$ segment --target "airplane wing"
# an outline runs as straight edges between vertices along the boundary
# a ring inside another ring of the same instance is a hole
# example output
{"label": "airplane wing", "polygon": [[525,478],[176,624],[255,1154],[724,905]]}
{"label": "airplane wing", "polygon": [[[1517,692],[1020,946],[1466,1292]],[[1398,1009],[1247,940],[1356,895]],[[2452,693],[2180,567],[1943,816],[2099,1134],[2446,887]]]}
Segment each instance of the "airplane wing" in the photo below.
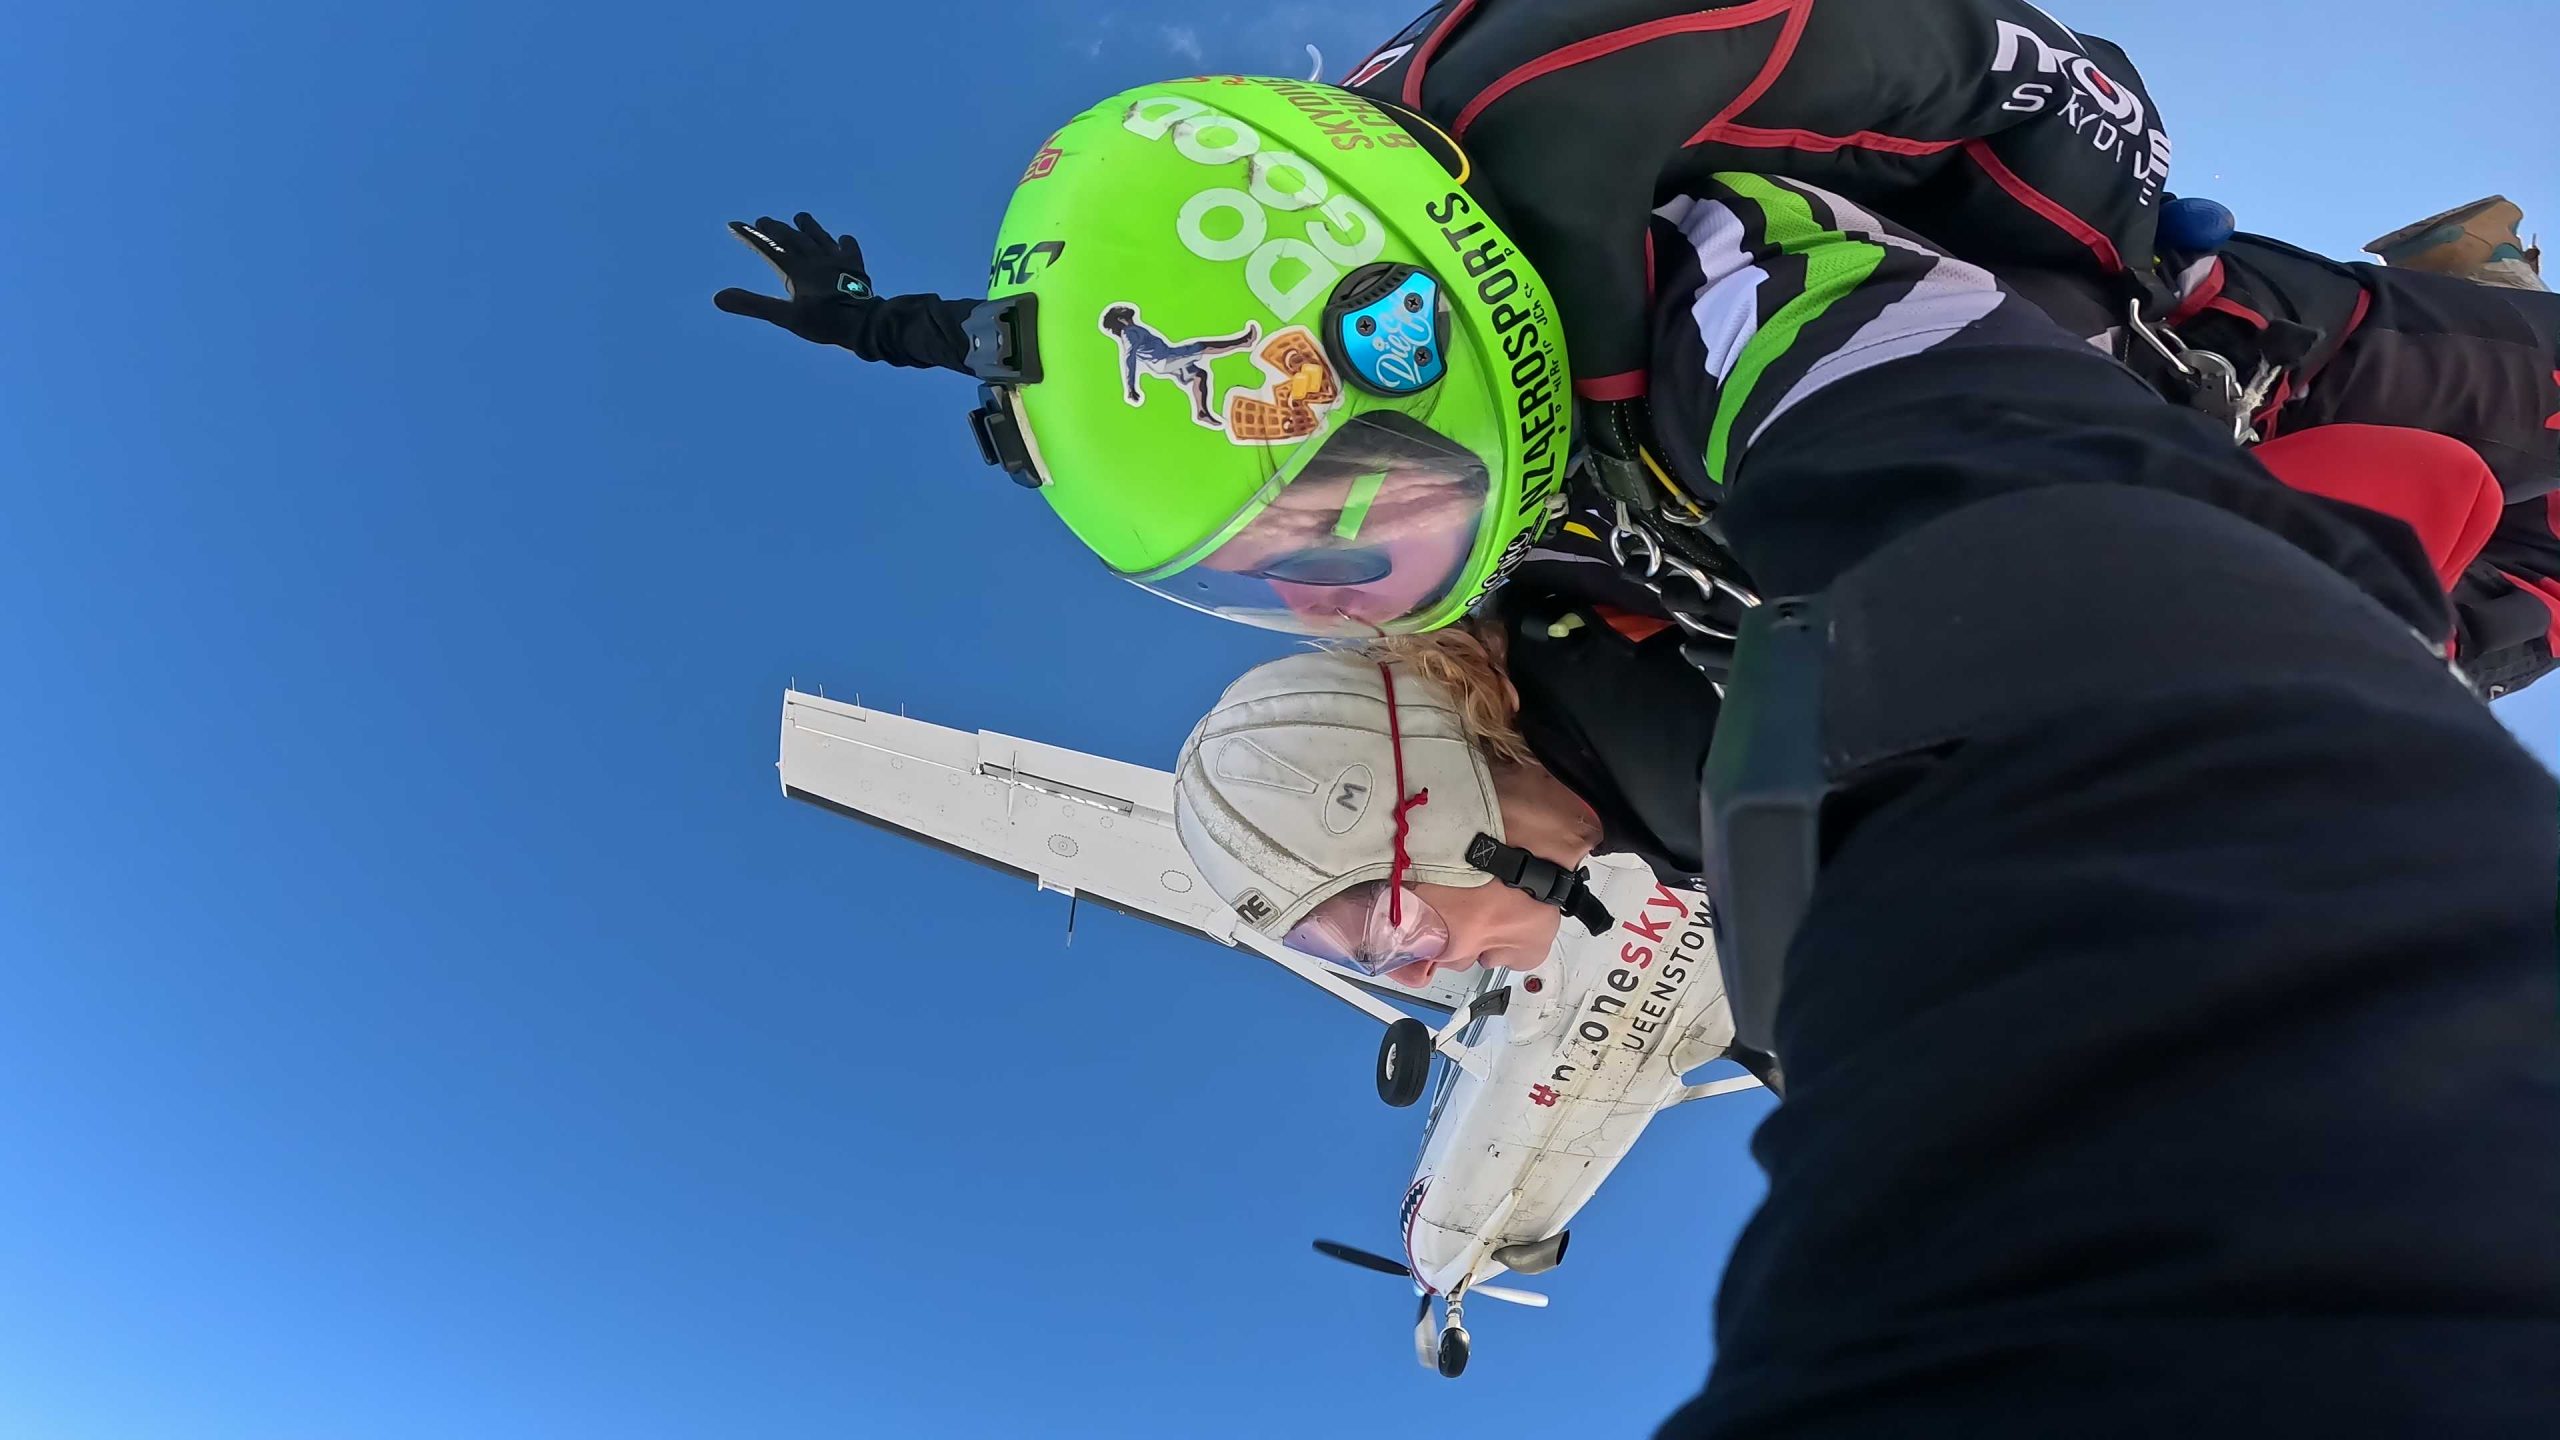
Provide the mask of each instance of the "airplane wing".
{"label": "airplane wing", "polygon": [[1446,976],[1423,988],[1408,987],[1296,956],[1244,927],[1192,868],[1173,829],[1170,773],[991,732],[958,730],[792,690],[784,698],[779,766],[784,794],[1056,891],[1272,960],[1382,1019],[1395,1013],[1337,985],[1447,1014],[1466,1003],[1475,976]]}

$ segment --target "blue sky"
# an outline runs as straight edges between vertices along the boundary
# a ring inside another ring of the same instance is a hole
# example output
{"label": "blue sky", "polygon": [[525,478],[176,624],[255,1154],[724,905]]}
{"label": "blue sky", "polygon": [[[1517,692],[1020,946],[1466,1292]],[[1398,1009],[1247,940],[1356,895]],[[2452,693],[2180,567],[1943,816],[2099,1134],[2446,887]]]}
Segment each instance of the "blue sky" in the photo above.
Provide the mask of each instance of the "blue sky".
{"label": "blue sky", "polygon": [[[709,307],[713,289],[764,279],[721,222],[805,206],[862,237],[887,290],[973,288],[1013,175],[1058,120],[1111,88],[1201,67],[1301,73],[1312,40],[1339,74],[1408,4],[1263,5],[1235,24],[1190,7],[443,4],[190,6],[109,2],[16,10],[0,89],[0,262],[12,279],[0,349],[0,745],[0,1434],[31,1437],[1284,1436],[1428,1425],[1453,1432],[1635,1434],[1696,1387],[1719,1258],[1757,1193],[1743,1148],[1757,1100],[1672,1115],[1587,1214],[1545,1315],[1482,1307],[1476,1374],[1451,1387],[1412,1366],[1399,1287],[1313,1258],[1308,1236],[1386,1244],[1416,1128],[1369,1096],[1370,1036],[1280,979],[1130,922],[1089,913],[1068,952],[1060,904],[781,799],[770,768],[786,681],[1159,764],[1223,680],[1276,646],[1108,582],[1035,503],[977,464],[950,377],[875,373]],[[2253,224],[2336,252],[2440,206],[2505,188],[2560,236],[2544,102],[2558,46],[2547,5],[2454,0],[2434,5],[2064,6],[2141,59],[2179,138],[2179,188],[2221,194]],[[2559,683],[2505,711],[2548,759],[2560,738]]]}

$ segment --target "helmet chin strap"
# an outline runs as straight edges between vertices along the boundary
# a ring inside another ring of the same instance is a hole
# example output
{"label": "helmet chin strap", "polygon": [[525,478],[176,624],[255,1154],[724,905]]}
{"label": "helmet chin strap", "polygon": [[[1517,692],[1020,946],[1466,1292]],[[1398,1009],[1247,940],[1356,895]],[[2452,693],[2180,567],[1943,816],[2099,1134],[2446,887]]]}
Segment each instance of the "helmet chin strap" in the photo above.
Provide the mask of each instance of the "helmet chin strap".
{"label": "helmet chin strap", "polygon": [[1594,936],[1606,933],[1615,922],[1610,912],[1588,886],[1588,868],[1571,870],[1479,832],[1469,846],[1464,857],[1469,865],[1486,873],[1505,886],[1516,889],[1578,921]]}

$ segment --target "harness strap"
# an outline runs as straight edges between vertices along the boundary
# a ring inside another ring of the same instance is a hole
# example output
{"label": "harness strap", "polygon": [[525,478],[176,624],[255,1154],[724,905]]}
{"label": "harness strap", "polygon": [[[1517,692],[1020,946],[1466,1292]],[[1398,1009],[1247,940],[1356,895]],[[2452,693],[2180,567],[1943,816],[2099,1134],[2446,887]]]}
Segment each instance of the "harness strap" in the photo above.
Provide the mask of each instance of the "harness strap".
{"label": "harness strap", "polygon": [[1568,870],[1562,866],[1479,832],[1467,849],[1466,860],[1471,866],[1493,876],[1497,882],[1520,891],[1578,921],[1594,936],[1606,933],[1615,922],[1611,913],[1588,886],[1588,868]]}

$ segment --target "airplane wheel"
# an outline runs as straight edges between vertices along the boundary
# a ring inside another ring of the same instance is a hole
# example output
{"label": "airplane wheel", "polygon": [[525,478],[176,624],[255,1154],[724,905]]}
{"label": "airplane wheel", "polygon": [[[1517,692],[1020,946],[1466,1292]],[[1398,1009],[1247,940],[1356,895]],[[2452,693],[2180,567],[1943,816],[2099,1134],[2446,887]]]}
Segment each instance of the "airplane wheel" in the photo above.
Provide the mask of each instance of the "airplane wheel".
{"label": "airplane wheel", "polygon": [[1376,1081],[1379,1098],[1391,1107],[1402,1108],[1413,1106],[1424,1093],[1429,1075],[1432,1050],[1430,1029],[1417,1019],[1405,1018],[1390,1024],[1381,1042],[1376,1067]]}
{"label": "airplane wheel", "polygon": [[1441,1333],[1436,1357],[1438,1373],[1445,1378],[1456,1379],[1464,1373],[1469,1359],[1470,1347],[1468,1332],[1462,1328],[1452,1327]]}

